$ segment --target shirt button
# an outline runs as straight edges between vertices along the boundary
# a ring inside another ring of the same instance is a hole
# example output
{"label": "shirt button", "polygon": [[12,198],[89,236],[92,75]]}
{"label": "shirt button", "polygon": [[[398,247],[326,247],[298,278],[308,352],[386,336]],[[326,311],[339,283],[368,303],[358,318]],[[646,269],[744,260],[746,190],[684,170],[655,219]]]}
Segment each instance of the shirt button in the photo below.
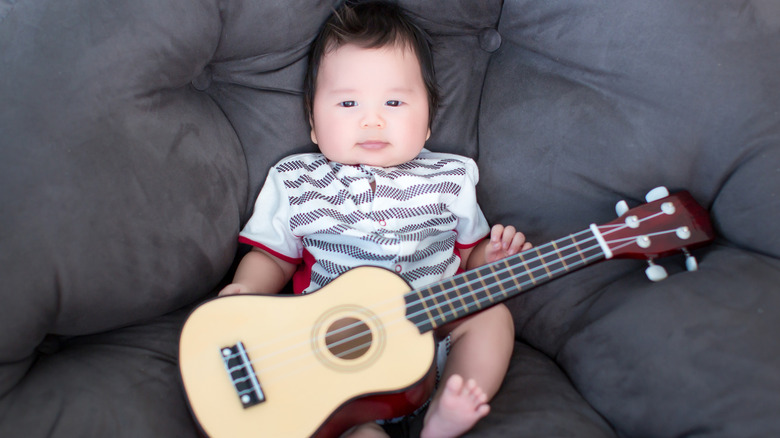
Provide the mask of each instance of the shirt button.
{"label": "shirt button", "polygon": [[380,220],[379,223],[380,226],[385,227],[386,225],[386,221],[384,220]]}
{"label": "shirt button", "polygon": [[395,271],[396,273],[400,273],[402,270],[402,266],[400,264],[396,264],[398,265],[395,265]]}

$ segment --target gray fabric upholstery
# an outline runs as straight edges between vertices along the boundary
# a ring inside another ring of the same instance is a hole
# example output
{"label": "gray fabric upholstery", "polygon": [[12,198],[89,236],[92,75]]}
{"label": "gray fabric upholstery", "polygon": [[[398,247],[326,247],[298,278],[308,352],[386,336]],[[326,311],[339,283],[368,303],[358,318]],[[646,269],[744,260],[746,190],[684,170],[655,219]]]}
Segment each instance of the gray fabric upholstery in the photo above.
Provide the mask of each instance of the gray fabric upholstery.
{"label": "gray fabric upholstery", "polygon": [[[646,280],[641,261],[607,261],[540,287],[509,302],[517,325],[518,343],[505,385],[494,401],[492,413],[468,435],[476,437],[534,436],[625,437],[655,436],[760,437],[780,435],[780,228],[780,10],[775,0],[539,1],[406,0],[402,2],[432,34],[443,100],[428,148],[473,156],[481,167],[479,198],[490,221],[517,225],[536,245],[612,219],[616,200],[639,204],[646,191],[658,185],[689,190],[711,213],[718,237],[714,245],[698,250],[699,272],[685,272],[681,256],[664,260],[671,277],[657,284]],[[236,237],[270,165],[289,153],[313,150],[300,96],[307,46],[337,0],[113,1],[0,0],[0,401],[0,437],[198,436],[177,377],[177,332],[192,305],[204,301],[228,273],[237,253]]]}
{"label": "gray fabric upholstery", "polygon": [[[519,1],[505,4],[499,31],[507,37],[493,58],[487,75],[480,118],[480,166],[491,163],[482,180],[482,194],[495,220],[522,224],[536,243],[614,218],[611,207],[620,198],[635,204],[655,184],[689,191],[710,210],[720,238],[716,244],[700,252],[700,272],[680,273],[682,257],[663,262],[675,274],[659,284],[648,283],[635,262],[610,263],[578,273],[510,302],[522,338],[557,360],[584,396],[624,436],[683,436],[694,433],[722,436],[767,436],[777,434],[780,402],[776,376],[780,369],[779,342],[769,334],[777,330],[780,295],[780,230],[778,223],[780,176],[780,37],[780,8],[769,2],[581,2],[577,5]],[[513,190],[490,190],[511,180],[520,188]],[[514,79],[513,94],[505,90]],[[517,160],[501,160],[516,153]]]}

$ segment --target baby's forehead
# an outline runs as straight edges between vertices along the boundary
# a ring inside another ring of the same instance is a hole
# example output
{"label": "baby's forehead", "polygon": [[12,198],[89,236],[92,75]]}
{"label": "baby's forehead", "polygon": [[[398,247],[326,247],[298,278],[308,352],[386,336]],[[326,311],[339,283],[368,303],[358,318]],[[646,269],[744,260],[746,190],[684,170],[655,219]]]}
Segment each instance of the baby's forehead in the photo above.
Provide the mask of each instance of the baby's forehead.
{"label": "baby's forehead", "polygon": [[344,41],[335,37],[326,42],[325,48],[322,52],[321,60],[345,47],[349,47],[358,49],[373,50],[386,50],[391,51],[400,50],[405,54],[409,54],[413,55],[415,60],[419,61],[419,55],[415,46],[409,39],[398,36],[395,40],[389,41],[364,41],[360,40],[350,41]]}
{"label": "baby's forehead", "polygon": [[358,79],[362,80],[369,76],[373,79],[394,82],[402,82],[412,80],[422,80],[421,64],[417,56],[407,46],[391,45],[376,47],[367,47],[349,43],[340,46],[324,54],[320,64],[317,83],[321,83],[325,80],[330,83],[343,83]]}

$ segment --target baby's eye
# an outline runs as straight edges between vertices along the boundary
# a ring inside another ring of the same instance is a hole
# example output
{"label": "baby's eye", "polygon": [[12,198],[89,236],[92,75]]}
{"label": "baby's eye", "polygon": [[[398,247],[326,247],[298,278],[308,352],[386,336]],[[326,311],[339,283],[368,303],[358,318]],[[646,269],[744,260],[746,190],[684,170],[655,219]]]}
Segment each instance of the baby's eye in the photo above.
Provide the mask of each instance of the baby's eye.
{"label": "baby's eye", "polygon": [[401,101],[397,100],[390,100],[386,102],[386,105],[392,107],[397,107],[401,105],[402,103]]}
{"label": "baby's eye", "polygon": [[358,104],[354,101],[344,101],[339,103],[339,106],[347,108],[350,108],[355,106]]}

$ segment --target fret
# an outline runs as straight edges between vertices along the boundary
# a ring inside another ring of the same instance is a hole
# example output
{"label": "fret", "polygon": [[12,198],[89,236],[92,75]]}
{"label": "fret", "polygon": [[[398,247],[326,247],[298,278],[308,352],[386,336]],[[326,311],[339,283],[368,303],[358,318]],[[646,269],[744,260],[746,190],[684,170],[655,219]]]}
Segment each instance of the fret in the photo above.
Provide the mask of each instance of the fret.
{"label": "fret", "polygon": [[504,300],[508,295],[505,285],[508,282],[511,287],[512,272],[505,259],[501,261],[487,265],[485,270],[486,278],[490,278],[490,299],[491,303],[495,303],[498,298],[499,302]]}
{"label": "fret", "polygon": [[467,312],[467,307],[463,307],[458,303],[463,301],[462,295],[459,292],[459,285],[453,280],[450,281],[438,283],[431,287],[430,290],[437,289],[437,292],[432,294],[433,298],[436,303],[436,307],[440,311],[438,317],[442,323],[460,318],[460,312]]}
{"label": "fret", "polygon": [[[480,277],[480,283],[485,290],[489,290],[490,286],[486,283],[485,279],[489,277],[491,275],[489,274],[494,274],[494,271],[492,267],[492,263],[483,270],[485,271],[490,271],[490,273],[486,272]],[[493,298],[492,294],[488,293],[487,292],[487,297],[490,303],[493,303]],[[495,282],[491,282],[492,285]]]}
{"label": "fret", "polygon": [[492,270],[501,295],[505,298],[509,297],[509,292],[506,288],[506,286],[513,287],[513,272],[509,266],[506,262],[506,258],[502,262],[503,268],[496,270],[492,266],[499,266],[497,265],[491,265],[491,270]]}
{"label": "fret", "polygon": [[[470,306],[473,306],[475,312],[485,307],[482,297],[486,295],[482,281],[482,276],[479,270],[474,271],[468,272],[462,275],[464,279],[464,285],[467,290],[463,295],[471,300]],[[480,296],[480,292],[482,292],[482,296]]]}
{"label": "fret", "polygon": [[468,313],[473,313],[472,307],[475,309],[479,309],[478,303],[475,300],[473,292],[474,288],[468,281],[468,275],[461,275],[454,278],[452,282],[452,289],[461,291],[458,294],[460,299],[464,304],[463,309]]}
{"label": "fret", "polygon": [[551,242],[554,252],[550,252],[547,254],[548,260],[544,260],[542,255],[540,253],[540,259],[541,259],[548,277],[553,278],[559,271],[567,272],[569,269],[565,262],[565,256],[555,242]]}
{"label": "fret", "polygon": [[422,295],[422,291],[418,291],[418,293],[419,301],[424,308],[424,313],[430,321],[434,321],[434,317],[431,312],[427,302],[426,297],[430,295],[431,294]]}
{"label": "fret", "polygon": [[441,285],[443,299],[439,300],[443,303],[441,305],[446,307],[448,309],[448,313],[452,313],[452,316],[457,318],[461,309],[458,303],[460,299],[460,294],[457,293],[457,288],[445,288]]}
{"label": "fret", "polygon": [[[517,273],[513,273],[514,282],[519,283],[520,287],[514,294],[518,293],[523,287],[528,288],[532,288],[547,281],[550,276],[545,276],[545,272],[540,272],[543,270],[541,254],[527,259],[527,253],[525,257],[520,253],[518,259],[522,261],[522,266],[516,266],[517,270]],[[537,251],[532,250],[534,254]]]}
{"label": "fret", "polygon": [[515,274],[512,266],[509,262],[509,259],[504,259],[502,261],[506,269],[508,274],[508,278],[511,279],[514,285],[518,292],[523,290],[523,286],[518,280],[521,274]]}
{"label": "fret", "polygon": [[433,316],[428,308],[425,297],[431,295],[431,288],[427,288],[417,290],[405,295],[406,307],[406,317],[418,327],[421,333],[435,328]]}
{"label": "fret", "polygon": [[524,275],[527,275],[532,283],[532,284],[536,285],[537,282],[529,267],[527,262],[524,257],[523,253],[521,253],[516,256],[517,257],[521,260],[522,264],[526,267]]}
{"label": "fret", "polygon": [[[432,293],[428,294],[428,298],[424,299],[427,301],[428,299],[434,304],[427,307],[432,310],[433,315],[431,319],[435,322],[437,318],[441,319],[442,321],[446,319],[445,315],[446,315],[445,311],[447,310],[447,293],[442,294],[440,290],[439,293]],[[432,286],[429,290],[433,290]]]}
{"label": "fret", "polygon": [[577,253],[578,254],[579,254],[582,261],[582,262],[587,263],[587,259],[586,259],[582,249],[581,250],[580,243],[575,239],[574,235],[570,235],[569,237],[572,241]]}
{"label": "fret", "polygon": [[548,266],[548,263],[544,260],[544,256],[541,252],[542,247],[536,247],[535,251],[537,255],[537,260],[541,263],[537,263],[543,267],[547,278],[551,278],[551,272]]}
{"label": "fret", "polygon": [[[469,305],[466,301],[466,297],[470,296],[462,293],[458,293],[458,299],[462,305],[461,308],[463,311],[468,312],[469,306]],[[449,281],[450,286],[454,292],[455,291],[458,290],[458,284],[455,280],[455,278],[461,278],[459,277],[455,277]]]}
{"label": "fret", "polygon": [[565,260],[565,258],[560,249],[555,241],[554,241],[552,242],[551,242],[555,250],[559,257],[559,259],[562,264],[564,270],[568,272],[569,268]]}
{"label": "fret", "polygon": [[[569,238],[572,243],[568,247],[569,255],[567,256],[570,261],[569,270],[582,267],[592,263],[597,260],[600,260],[605,256],[600,246],[596,244],[595,239],[591,233],[588,238],[578,240],[574,235],[570,235]],[[582,248],[582,244],[586,242],[591,242],[590,247]]]}

